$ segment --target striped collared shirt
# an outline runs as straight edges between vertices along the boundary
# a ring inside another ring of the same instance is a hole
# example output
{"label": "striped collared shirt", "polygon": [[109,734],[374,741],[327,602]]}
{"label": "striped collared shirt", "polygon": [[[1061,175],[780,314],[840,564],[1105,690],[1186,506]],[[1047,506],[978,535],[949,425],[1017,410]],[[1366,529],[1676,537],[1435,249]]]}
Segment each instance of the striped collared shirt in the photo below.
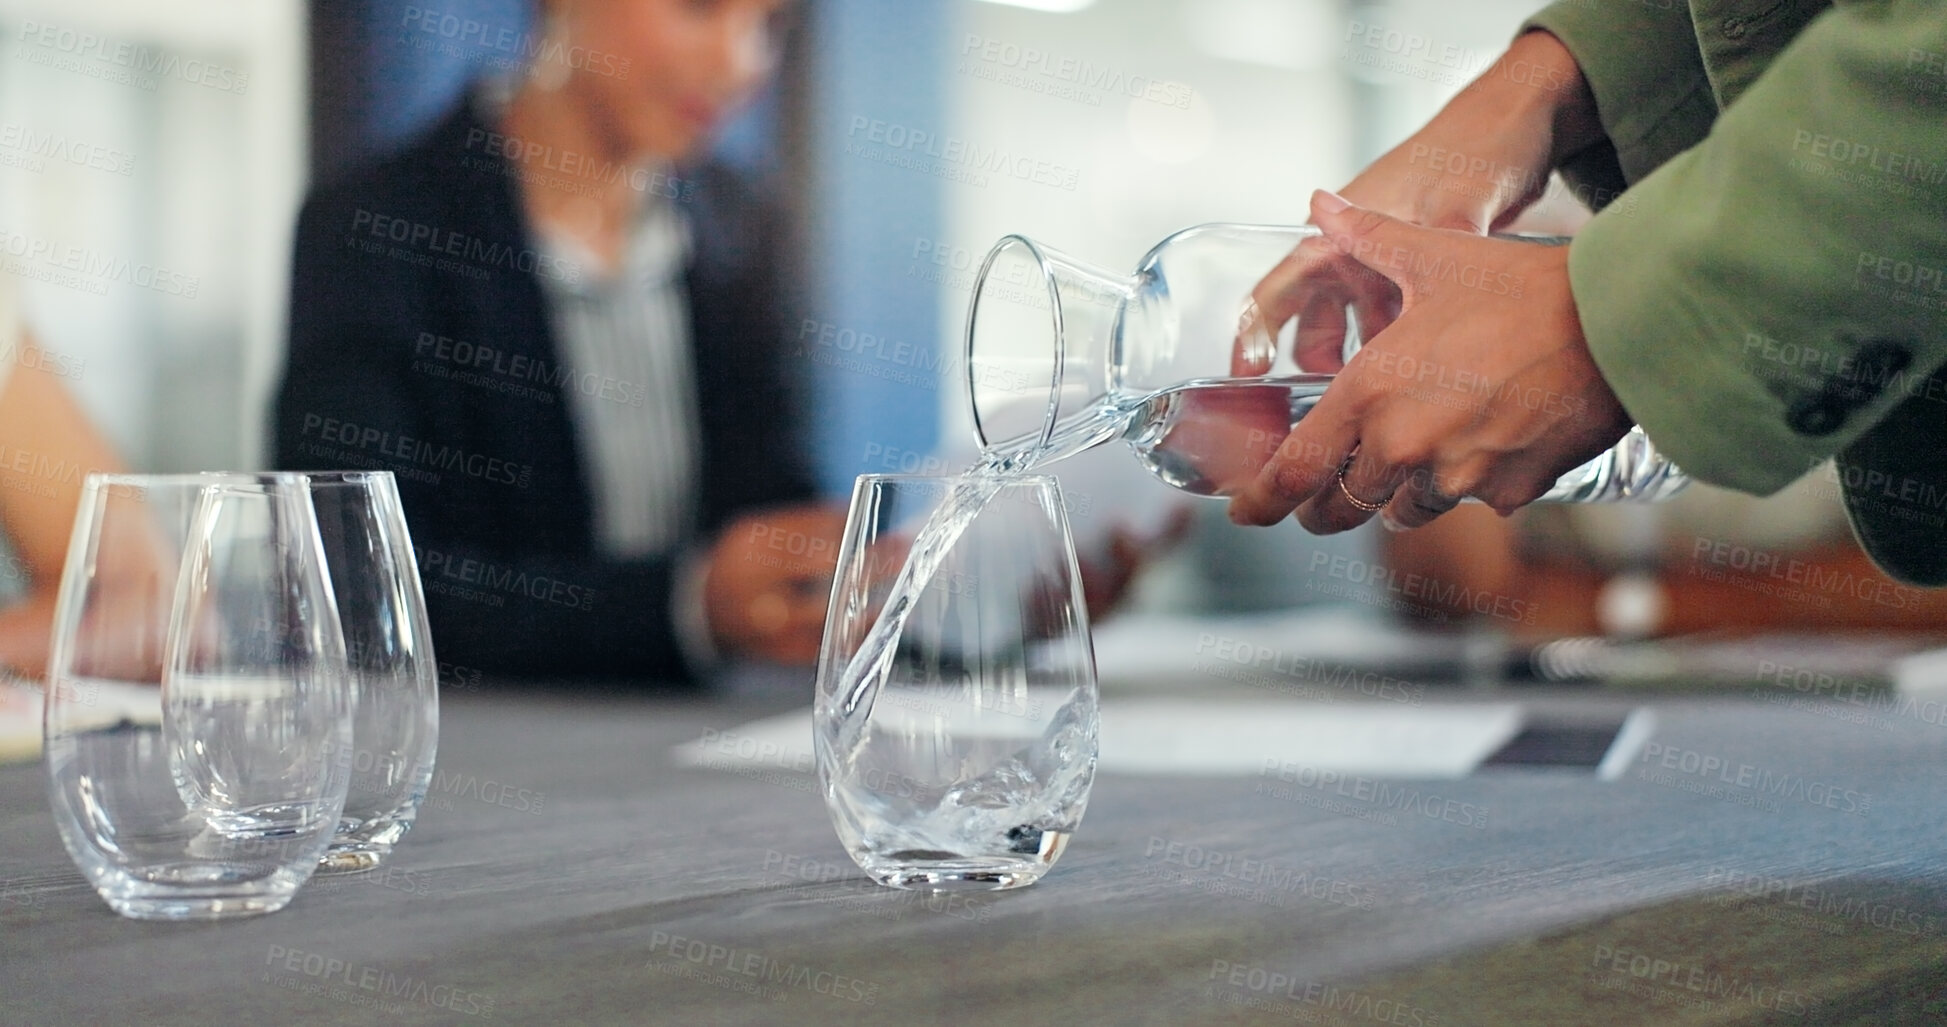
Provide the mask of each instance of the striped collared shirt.
{"label": "striped collared shirt", "polygon": [[540,278],[561,360],[570,372],[563,387],[580,444],[593,502],[596,543],[603,555],[623,559],[674,553],[695,528],[700,438],[685,274],[691,245],[687,220],[668,198],[646,195],[617,266],[606,271],[574,240],[544,233],[540,245],[589,270],[572,283],[545,276]]}

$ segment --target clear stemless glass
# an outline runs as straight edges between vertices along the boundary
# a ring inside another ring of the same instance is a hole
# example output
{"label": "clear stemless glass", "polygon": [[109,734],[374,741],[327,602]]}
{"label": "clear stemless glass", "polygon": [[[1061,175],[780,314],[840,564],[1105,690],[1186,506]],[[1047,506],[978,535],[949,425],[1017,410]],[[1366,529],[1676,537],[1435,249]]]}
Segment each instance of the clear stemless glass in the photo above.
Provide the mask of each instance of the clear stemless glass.
{"label": "clear stemless glass", "polygon": [[438,733],[437,670],[423,592],[393,474],[388,471],[307,472],[356,694],[353,741],[342,759],[350,764],[351,782],[340,826],[319,870],[326,873],[362,871],[378,866],[412,826],[433,775]]}
{"label": "clear stemless glass", "polygon": [[302,476],[93,475],[86,480],[57,603],[45,721],[45,758],[54,820],[69,854],[105,901],[120,914],[141,919],[217,918],[277,911],[314,872],[342,809],[348,776],[327,753],[348,743],[352,702],[342,640]]}
{"label": "clear stemless glass", "polygon": [[[912,596],[890,595],[920,530],[955,492],[955,478],[870,474],[858,478],[842,545],[818,671],[814,737],[824,796],[842,843],[861,868],[882,885],[933,890],[1007,889],[1034,883],[1056,862],[1083,816],[1097,758],[1098,712],[1095,666],[1077,565],[1058,487],[1052,476],[1025,476],[994,483],[993,492]],[[906,620],[878,687],[860,690],[847,672],[877,619],[888,606],[902,610]]]}

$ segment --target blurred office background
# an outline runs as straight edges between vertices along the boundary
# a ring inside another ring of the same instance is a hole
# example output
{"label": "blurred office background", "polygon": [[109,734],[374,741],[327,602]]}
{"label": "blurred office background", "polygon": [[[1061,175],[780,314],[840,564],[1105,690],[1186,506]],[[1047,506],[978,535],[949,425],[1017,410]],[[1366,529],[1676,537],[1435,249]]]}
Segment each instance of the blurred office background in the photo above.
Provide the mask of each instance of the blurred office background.
{"label": "blurred office background", "polygon": [[[954,469],[970,446],[954,362],[971,275],[988,245],[1018,231],[1109,267],[1127,267],[1168,232],[1202,221],[1298,222],[1312,187],[1333,187],[1423,121],[1501,48],[1536,0],[1386,0],[806,0],[777,83],[722,140],[721,153],[781,188],[801,220],[802,370],[817,386],[820,473],[834,496],[860,471]],[[267,402],[280,367],[292,221],[307,185],[397,145],[510,58],[466,25],[523,31],[531,15],[520,0],[0,0],[0,255],[46,348],[77,366],[69,383],[132,466],[145,471],[260,466]],[[1368,535],[1316,541],[1290,525],[1268,532],[1230,530],[1218,504],[1200,504],[1197,535],[1160,590],[1184,604],[1234,609],[1304,600],[1293,584],[1315,549],[1370,557]],[[1117,518],[1153,524],[1153,510],[1182,501],[1119,454],[1102,452],[1075,470],[1090,532]],[[913,139],[1007,153],[1022,176],[928,160],[918,169],[891,163]]]}

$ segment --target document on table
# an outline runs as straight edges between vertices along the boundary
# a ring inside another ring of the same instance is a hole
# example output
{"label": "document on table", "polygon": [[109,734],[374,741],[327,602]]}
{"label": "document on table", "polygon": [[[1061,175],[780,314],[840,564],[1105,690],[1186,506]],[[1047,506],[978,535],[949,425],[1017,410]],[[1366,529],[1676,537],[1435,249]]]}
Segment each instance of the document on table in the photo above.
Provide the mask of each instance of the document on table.
{"label": "document on table", "polygon": [[[1505,649],[1499,640],[1414,630],[1378,612],[1339,606],[1315,606],[1292,611],[1236,616],[1190,618],[1177,615],[1135,615],[1112,618],[1092,630],[1099,679],[1105,691],[1225,683],[1260,687],[1302,697],[1314,685],[1320,693],[1357,691],[1347,686],[1347,670],[1368,671],[1389,679],[1430,678],[1451,679],[1467,671],[1470,657],[1488,659],[1497,671]],[[1371,694],[1373,681],[1361,679],[1369,698],[1398,698]]]}
{"label": "document on table", "polygon": [[[1246,776],[1301,768],[1377,777],[1443,779],[1465,777],[1515,736],[1524,721],[1519,703],[1461,703],[1412,706],[1390,703],[1303,705],[1286,702],[1204,702],[1190,699],[1142,697],[1107,700],[1101,710],[1099,767],[1103,772],[1175,776]],[[671,759],[679,765],[733,770],[754,766],[814,771],[811,711],[806,708],[704,735],[671,751]],[[921,707],[890,711],[903,722],[944,715]]]}
{"label": "document on table", "polygon": [[[89,682],[70,687],[70,725],[77,729],[110,728],[122,724],[152,725],[162,722],[158,687],[152,685],[109,682]],[[0,682],[0,764],[32,761],[40,755],[43,736],[43,692],[38,683],[9,682]]]}

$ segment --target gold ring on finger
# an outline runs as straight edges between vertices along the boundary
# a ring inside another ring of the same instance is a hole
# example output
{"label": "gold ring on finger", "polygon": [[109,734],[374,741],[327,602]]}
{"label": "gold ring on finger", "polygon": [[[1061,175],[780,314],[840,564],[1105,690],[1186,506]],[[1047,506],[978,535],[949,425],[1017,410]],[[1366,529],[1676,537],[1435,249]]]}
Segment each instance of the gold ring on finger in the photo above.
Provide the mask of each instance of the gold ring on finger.
{"label": "gold ring on finger", "polygon": [[1385,501],[1374,503],[1365,501],[1352,494],[1345,481],[1345,465],[1342,465],[1335,476],[1338,488],[1344,498],[1357,509],[1369,513],[1379,511],[1386,505]]}

